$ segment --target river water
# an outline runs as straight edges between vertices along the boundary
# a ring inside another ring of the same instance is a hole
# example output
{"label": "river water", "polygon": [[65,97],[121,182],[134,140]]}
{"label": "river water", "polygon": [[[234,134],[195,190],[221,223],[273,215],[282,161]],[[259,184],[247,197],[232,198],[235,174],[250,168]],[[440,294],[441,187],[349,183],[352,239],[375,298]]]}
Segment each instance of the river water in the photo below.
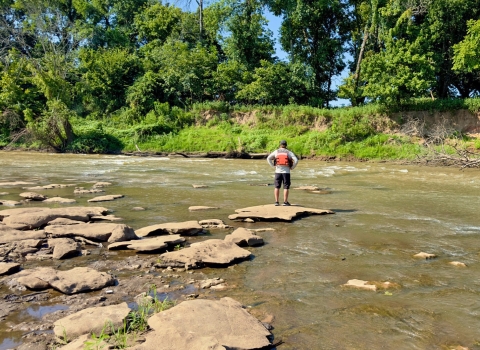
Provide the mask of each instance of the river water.
{"label": "river water", "polygon": [[[273,171],[264,160],[242,160],[21,153],[0,153],[0,181],[31,181],[36,184],[73,183],[87,187],[89,182],[108,181],[114,184],[107,189],[107,194],[124,194],[125,198],[103,204],[135,229],[152,224],[218,218],[235,227],[270,228],[275,230],[260,233],[267,243],[262,247],[251,249],[255,258],[228,269],[204,269],[205,275],[220,276],[237,287],[214,293],[216,297],[230,296],[245,305],[259,318],[273,316],[275,341],[284,341],[277,349],[446,349],[460,345],[473,349],[480,348],[480,259],[479,238],[480,232],[479,207],[480,171],[396,165],[381,163],[349,163],[302,160],[292,174],[292,186],[314,185],[325,189],[322,194],[291,189],[289,203],[310,207],[335,210],[336,215],[310,216],[290,223],[276,222],[239,223],[228,221],[228,215],[238,208],[273,203],[273,186],[259,186],[273,183]],[[351,279],[396,283],[400,288],[375,292],[341,287]],[[42,191],[47,195],[73,198],[73,188]],[[1,198],[19,200],[20,187],[0,188],[10,194]],[[205,212],[189,212],[188,207],[193,205],[213,206],[221,209]],[[436,259],[427,260],[412,258],[421,251],[438,255]],[[75,196],[78,205],[86,205],[91,195]],[[210,237],[223,238],[228,231],[212,231]],[[452,260],[467,264],[466,268],[449,265]],[[138,212],[130,209],[140,205],[148,210]],[[192,184],[204,184],[209,188],[194,189]]]}

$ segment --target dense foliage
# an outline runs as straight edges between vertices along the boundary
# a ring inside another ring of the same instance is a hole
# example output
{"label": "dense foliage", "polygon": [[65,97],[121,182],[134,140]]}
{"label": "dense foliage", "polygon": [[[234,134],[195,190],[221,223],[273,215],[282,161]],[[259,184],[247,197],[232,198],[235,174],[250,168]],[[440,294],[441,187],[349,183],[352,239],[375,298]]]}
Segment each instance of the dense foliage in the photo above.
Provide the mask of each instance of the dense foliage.
{"label": "dense foliage", "polygon": [[[100,152],[122,148],[122,135],[116,139],[101,126],[120,122],[133,138],[148,135],[167,136],[191,126],[196,117],[192,111],[197,103],[220,101],[228,106],[297,104],[327,109],[337,97],[348,98],[353,106],[377,103],[392,109],[406,108],[419,99],[444,100],[479,96],[480,90],[480,0],[265,0],[219,0],[204,6],[203,0],[197,1],[198,9],[193,12],[156,0],[0,0],[0,144],[19,139],[25,130],[38,141],[59,151]],[[279,41],[289,56],[286,61],[275,58],[274,35],[267,27],[266,10],[282,18]],[[360,131],[361,118],[350,124],[332,124],[334,134],[344,132],[343,141],[347,142],[353,130]],[[345,67],[352,73],[338,88],[336,82]],[[363,138],[371,137],[371,132],[360,132]]]}

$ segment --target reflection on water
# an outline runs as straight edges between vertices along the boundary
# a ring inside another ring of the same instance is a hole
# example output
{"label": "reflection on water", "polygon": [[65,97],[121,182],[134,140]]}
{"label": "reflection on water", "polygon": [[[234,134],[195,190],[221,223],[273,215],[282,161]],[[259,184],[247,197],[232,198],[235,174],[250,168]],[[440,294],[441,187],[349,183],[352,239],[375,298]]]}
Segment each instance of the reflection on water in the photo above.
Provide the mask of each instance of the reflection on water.
{"label": "reflection on water", "polygon": [[[0,181],[31,180],[37,184],[76,182],[80,186],[89,187],[91,182],[108,181],[114,184],[105,190],[107,194],[124,194],[125,198],[102,204],[135,228],[160,223],[219,218],[236,227],[258,228],[271,227],[276,230],[259,233],[267,243],[264,247],[251,249],[256,258],[227,269],[202,269],[205,278],[220,277],[236,288],[215,292],[216,297],[229,296],[251,307],[251,312],[260,319],[268,315],[274,315],[275,339],[285,341],[280,349],[437,349],[460,345],[473,349],[480,340],[480,303],[480,270],[477,234],[480,230],[478,218],[480,178],[479,171],[365,163],[330,163],[302,160],[292,175],[292,186],[316,186],[330,189],[328,194],[291,190],[290,203],[311,207],[337,210],[337,215],[308,217],[291,223],[231,223],[227,218],[236,208],[273,203],[273,187],[248,185],[273,183],[273,172],[265,160],[241,160],[69,155],[14,153],[0,153]],[[373,292],[342,288],[349,279],[396,282],[401,286],[387,294],[383,291]],[[86,201],[95,195],[73,195],[73,188],[43,190],[46,195],[76,198],[78,205],[89,205]],[[188,206],[201,205],[220,207],[213,212],[189,212]],[[411,256],[422,251],[437,254],[439,258],[431,260],[417,260]],[[10,194],[2,198],[16,200],[22,188],[0,188]],[[448,265],[450,261],[462,261],[469,267],[461,268]],[[226,231],[212,231],[210,237],[222,239]],[[147,211],[133,212],[131,207],[143,206]],[[209,188],[194,189],[192,184],[204,184]]]}

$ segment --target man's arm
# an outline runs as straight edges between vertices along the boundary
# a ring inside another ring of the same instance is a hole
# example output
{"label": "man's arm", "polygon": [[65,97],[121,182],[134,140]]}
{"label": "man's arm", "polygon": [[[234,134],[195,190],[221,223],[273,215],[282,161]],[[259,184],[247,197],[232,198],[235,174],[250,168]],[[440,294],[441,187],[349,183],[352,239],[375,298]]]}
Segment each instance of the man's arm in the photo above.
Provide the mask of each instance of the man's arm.
{"label": "man's arm", "polygon": [[274,161],[276,157],[276,151],[272,152],[267,158],[267,162],[269,163],[271,167],[275,167],[274,162]]}
{"label": "man's arm", "polygon": [[298,163],[298,159],[294,153],[290,151],[289,150],[289,155],[293,161],[292,167],[289,169],[293,170],[296,167]]}

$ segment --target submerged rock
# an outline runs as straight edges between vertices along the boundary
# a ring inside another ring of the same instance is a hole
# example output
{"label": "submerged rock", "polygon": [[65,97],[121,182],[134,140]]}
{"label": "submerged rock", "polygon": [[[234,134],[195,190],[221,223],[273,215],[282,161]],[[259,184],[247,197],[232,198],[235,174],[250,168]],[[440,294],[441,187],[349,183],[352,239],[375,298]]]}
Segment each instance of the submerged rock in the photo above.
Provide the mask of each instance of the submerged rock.
{"label": "submerged rock", "polygon": [[49,198],[43,201],[45,203],[54,203],[67,204],[71,204],[76,203],[76,201],[75,199],[71,199],[59,197],[51,197],[53,198]]}
{"label": "submerged rock", "polygon": [[219,209],[218,207],[202,206],[191,206],[187,209],[189,209],[189,211],[195,211],[212,210]]}
{"label": "submerged rock", "polygon": [[451,261],[453,262],[449,262],[449,264],[454,266],[461,267],[467,267],[467,265],[465,263],[456,261]]}
{"label": "submerged rock", "polygon": [[76,184],[49,184],[49,185],[30,187],[24,187],[24,189],[33,190],[37,190],[52,189],[63,188],[76,186]]}
{"label": "submerged rock", "polygon": [[437,255],[429,253],[421,252],[419,253],[414,255],[415,258],[432,259],[437,257]]}
{"label": "submerged rock", "polygon": [[74,189],[74,194],[85,194],[100,193],[105,192],[104,190],[96,188],[97,189],[93,189],[87,190],[83,188],[85,187],[79,187]]}
{"label": "submerged rock", "polygon": [[369,283],[371,282],[355,279],[351,279],[353,280],[348,280],[348,282],[347,283],[342,285],[342,286],[347,287],[351,287],[359,289],[369,290],[372,291],[376,291],[377,289],[376,285],[372,284]]}
{"label": "submerged rock", "polygon": [[31,185],[36,184],[32,182],[14,181],[12,182],[2,182],[0,183],[0,187],[7,186],[12,186],[27,185]]}
{"label": "submerged rock", "polygon": [[137,236],[142,237],[158,235],[175,234],[179,234],[185,236],[189,236],[196,235],[203,231],[203,227],[196,221],[185,221],[187,222],[168,223],[148,226],[137,230],[135,232]]}
{"label": "submerged rock", "polygon": [[293,187],[292,189],[298,190],[313,191],[318,191],[320,188],[316,186],[301,186],[297,187]]}
{"label": "submerged rock", "polygon": [[58,271],[52,268],[43,267],[24,270],[15,275],[15,277],[18,283],[30,289],[41,289],[53,288],[65,294],[72,294],[97,290],[105,287],[114,285],[115,279],[109,274],[86,267],[78,267],[65,271]]}
{"label": "submerged rock", "polygon": [[185,301],[170,309],[156,314],[149,318],[148,324],[154,330],[147,334],[145,342],[135,347],[134,349],[141,350],[204,349],[260,349],[269,346],[270,342],[267,337],[271,335],[261,322],[247,312],[240,303],[230,298],[226,297],[217,301],[213,300],[200,299]]}
{"label": "submerged rock", "polygon": [[168,252],[161,255],[159,265],[166,267],[168,266],[189,268],[194,267],[200,267],[203,265],[227,265],[237,260],[241,260],[250,257],[251,253],[243,248],[238,247],[235,243],[217,239],[212,239],[201,242],[195,243],[188,247],[178,251]]}
{"label": "submerged rock", "polygon": [[90,202],[99,202],[108,201],[112,201],[119,198],[123,198],[124,196],[125,195],[117,194],[115,195],[108,195],[96,197],[89,200],[87,201]]}
{"label": "submerged rock", "polygon": [[65,336],[69,339],[75,338],[88,333],[102,334],[111,334],[114,330],[122,328],[125,319],[131,311],[126,302],[120,304],[101,307],[93,307],[85,309],[55,321],[53,331],[57,337],[62,338]]}
{"label": "submerged rock", "polygon": [[250,230],[243,228],[238,228],[230,234],[225,237],[225,241],[232,242],[240,246],[259,246],[264,244],[263,238],[257,235],[254,235]]}
{"label": "submerged rock", "polygon": [[109,182],[97,182],[91,187],[94,188],[100,188],[107,187],[113,184]]}
{"label": "submerged rock", "polygon": [[0,200],[0,205],[14,207],[12,206],[17,206],[22,205],[22,203],[17,201],[9,200]]}
{"label": "submerged rock", "polygon": [[196,189],[204,188],[208,188],[208,187],[207,185],[199,184],[193,184],[192,187]]}
{"label": "submerged rock", "polygon": [[293,205],[291,206],[276,206],[272,204],[270,205],[264,205],[244,208],[235,210],[237,214],[233,214],[228,217],[229,219],[234,220],[254,219],[259,220],[276,220],[291,221],[302,216],[315,215],[334,214],[334,212],[330,210],[317,209],[313,208],[307,208]]}

